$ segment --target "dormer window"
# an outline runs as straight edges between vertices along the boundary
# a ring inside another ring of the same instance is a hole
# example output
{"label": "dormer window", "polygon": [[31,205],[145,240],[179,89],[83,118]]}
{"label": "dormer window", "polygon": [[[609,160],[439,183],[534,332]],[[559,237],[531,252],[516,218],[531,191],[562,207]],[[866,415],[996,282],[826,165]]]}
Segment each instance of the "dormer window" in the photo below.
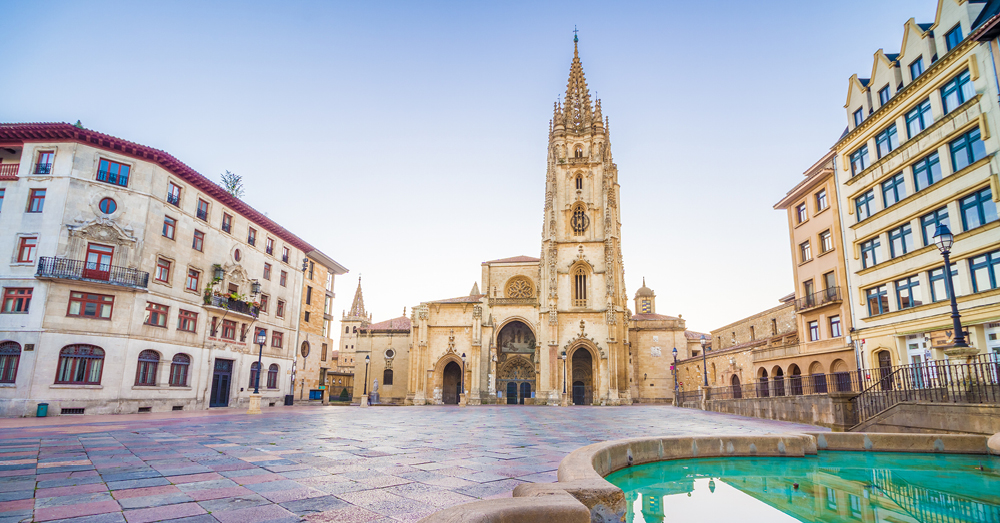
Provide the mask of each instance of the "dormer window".
{"label": "dormer window", "polygon": [[863,121],[863,111],[860,107],[859,109],[855,111],[853,115],[854,119],[854,124],[856,127],[860,125]]}
{"label": "dormer window", "polygon": [[945,35],[946,45],[947,50],[949,51],[956,47],[963,40],[963,36],[960,23],[959,25],[957,25]]}
{"label": "dormer window", "polygon": [[909,68],[912,82],[914,80],[924,72],[924,66],[923,61],[921,56],[914,61],[910,64]]}
{"label": "dormer window", "polygon": [[885,85],[878,93],[879,100],[880,102],[880,106],[885,105],[889,101],[890,95],[889,89],[889,85]]}

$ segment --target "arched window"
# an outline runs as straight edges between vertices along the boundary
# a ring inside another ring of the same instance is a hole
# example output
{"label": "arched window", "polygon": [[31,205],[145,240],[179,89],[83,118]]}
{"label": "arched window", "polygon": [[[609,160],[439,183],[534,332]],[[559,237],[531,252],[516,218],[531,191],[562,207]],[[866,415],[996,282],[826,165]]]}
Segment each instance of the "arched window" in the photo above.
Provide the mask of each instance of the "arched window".
{"label": "arched window", "polygon": [[578,174],[575,179],[575,187],[578,191],[583,189],[583,178],[582,174]]}
{"label": "arched window", "polygon": [[345,334],[349,334],[350,332],[350,326],[346,326],[345,329]]}
{"label": "arched window", "polygon": [[100,384],[105,353],[101,348],[95,346],[78,344],[65,347],[60,351],[60,356],[55,383],[60,384],[79,384],[96,385]]}
{"label": "arched window", "polygon": [[571,221],[571,225],[575,235],[583,235],[589,224],[589,218],[586,214],[584,204],[579,203],[574,207]]}
{"label": "arched window", "polygon": [[178,354],[173,357],[171,365],[169,384],[170,386],[185,387],[188,385],[188,372],[190,365],[190,356],[183,354]]}
{"label": "arched window", "polygon": [[18,343],[11,341],[0,343],[0,383],[15,383],[21,348]]}
{"label": "arched window", "polygon": [[277,383],[279,368],[277,364],[270,364],[267,377],[267,389],[277,389]]}
{"label": "arched window", "polygon": [[575,149],[574,156],[576,158],[583,158],[583,150],[582,146],[577,145]]}
{"label": "arched window", "polygon": [[159,353],[153,350],[143,350],[139,355],[135,381],[135,385],[140,386],[156,386],[156,376],[160,357]]}
{"label": "arched window", "polygon": [[584,267],[580,266],[573,271],[574,283],[574,292],[573,305],[576,307],[585,307],[587,304],[587,273]]}
{"label": "arched window", "polygon": [[248,387],[251,388],[256,388],[257,384],[257,380],[259,375],[260,366],[258,362],[254,362],[251,364],[250,375],[250,379]]}
{"label": "arched window", "polygon": [[390,369],[386,369],[383,374],[383,385],[392,385],[393,383],[393,371]]}

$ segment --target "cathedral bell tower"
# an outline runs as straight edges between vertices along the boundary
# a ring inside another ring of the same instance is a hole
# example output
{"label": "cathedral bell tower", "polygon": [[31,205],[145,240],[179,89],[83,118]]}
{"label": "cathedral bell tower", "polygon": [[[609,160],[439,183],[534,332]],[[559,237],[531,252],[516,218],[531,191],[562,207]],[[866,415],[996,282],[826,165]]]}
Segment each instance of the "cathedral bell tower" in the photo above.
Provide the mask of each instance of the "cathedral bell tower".
{"label": "cathedral bell tower", "polygon": [[579,57],[578,38],[574,36],[574,53],[564,100],[555,104],[549,133],[544,214],[542,233],[539,303],[543,326],[548,325],[548,340],[552,356],[558,361],[566,351],[568,359],[583,346],[594,360],[594,402],[613,404],[629,402],[627,321],[625,315],[627,305],[621,250],[618,173],[611,154],[608,121],[602,115],[601,100],[592,101]]}

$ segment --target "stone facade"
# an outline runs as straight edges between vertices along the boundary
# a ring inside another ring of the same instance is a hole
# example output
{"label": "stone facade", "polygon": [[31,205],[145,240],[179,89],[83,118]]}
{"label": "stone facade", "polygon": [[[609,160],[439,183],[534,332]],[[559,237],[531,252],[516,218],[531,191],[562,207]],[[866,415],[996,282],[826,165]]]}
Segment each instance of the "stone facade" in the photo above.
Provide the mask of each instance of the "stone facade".
{"label": "stone facade", "polygon": [[[670,367],[674,346],[685,356],[691,343],[683,318],[657,315],[651,303],[637,301],[648,313],[632,315],[628,308],[621,249],[619,175],[612,158],[607,120],[602,115],[601,100],[591,101],[576,45],[564,102],[556,104],[549,131],[541,257],[519,256],[482,262],[482,276],[466,296],[419,303],[408,316],[374,324],[364,310],[360,286],[350,312],[344,315],[340,346],[341,357],[353,358],[355,377],[370,376],[356,383],[354,397],[359,400],[392,365],[393,386],[381,385],[378,400],[383,403],[432,404],[584,404],[619,405],[642,401],[667,401],[674,395]],[[391,346],[394,358],[385,356]],[[404,326],[409,337],[402,340]]]}
{"label": "stone facade", "polygon": [[12,255],[1,271],[6,299],[0,319],[0,338],[5,365],[16,364],[16,373],[0,387],[0,415],[34,415],[36,403],[49,402],[49,413],[121,413],[244,405],[254,387],[250,369],[258,360],[257,333],[265,333],[261,387],[265,407],[289,393],[298,321],[303,257],[314,248],[171,156],[151,148],[66,124],[0,124],[1,163],[19,165],[14,174],[0,179],[6,205],[0,217],[0,227],[11,232],[0,237],[0,247]]}
{"label": "stone facade", "polygon": [[969,343],[978,353],[999,352],[1000,282],[998,271],[1000,228],[996,210],[1000,195],[998,152],[997,81],[992,50],[997,49],[997,16],[983,10],[987,3],[952,0],[940,0],[933,24],[906,23],[899,54],[876,53],[870,80],[851,76],[847,101],[848,130],[832,148],[837,156],[836,178],[841,207],[850,283],[849,294],[858,339],[862,340],[862,369],[948,358],[944,350],[926,344],[932,331],[953,331],[942,256],[932,240],[938,223],[946,223],[955,237],[951,252],[957,301]]}

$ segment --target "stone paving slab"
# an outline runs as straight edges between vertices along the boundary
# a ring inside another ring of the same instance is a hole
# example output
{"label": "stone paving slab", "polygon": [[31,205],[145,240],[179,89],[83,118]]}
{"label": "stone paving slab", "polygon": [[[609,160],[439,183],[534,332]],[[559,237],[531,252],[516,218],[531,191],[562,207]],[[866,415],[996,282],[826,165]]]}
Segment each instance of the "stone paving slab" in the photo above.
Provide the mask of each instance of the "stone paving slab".
{"label": "stone paving slab", "polygon": [[186,412],[173,415],[134,415],[0,420],[0,523],[40,521],[63,523],[253,523],[257,522],[380,523],[416,521],[440,509],[480,499],[509,497],[515,485],[525,482],[554,482],[560,459],[576,448],[599,441],[649,435],[761,434],[825,430],[817,427],[663,406],[603,407],[403,407],[362,409],[343,407],[275,408],[253,418],[241,413]]}

